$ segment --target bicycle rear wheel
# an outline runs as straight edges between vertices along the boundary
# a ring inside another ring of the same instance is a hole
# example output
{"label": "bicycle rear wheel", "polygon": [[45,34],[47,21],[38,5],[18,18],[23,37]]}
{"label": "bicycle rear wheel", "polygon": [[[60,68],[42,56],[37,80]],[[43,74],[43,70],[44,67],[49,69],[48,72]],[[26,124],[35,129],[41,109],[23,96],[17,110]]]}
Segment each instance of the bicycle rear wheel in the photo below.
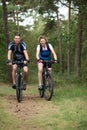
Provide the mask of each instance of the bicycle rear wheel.
{"label": "bicycle rear wheel", "polygon": [[44,98],[49,101],[49,99],[50,101],[53,95],[53,79],[51,75],[52,74],[47,74],[45,81],[45,87],[44,94]]}
{"label": "bicycle rear wheel", "polygon": [[22,100],[22,90],[21,86],[22,84],[22,80],[21,75],[17,75],[16,80],[16,94],[18,102],[21,102]]}

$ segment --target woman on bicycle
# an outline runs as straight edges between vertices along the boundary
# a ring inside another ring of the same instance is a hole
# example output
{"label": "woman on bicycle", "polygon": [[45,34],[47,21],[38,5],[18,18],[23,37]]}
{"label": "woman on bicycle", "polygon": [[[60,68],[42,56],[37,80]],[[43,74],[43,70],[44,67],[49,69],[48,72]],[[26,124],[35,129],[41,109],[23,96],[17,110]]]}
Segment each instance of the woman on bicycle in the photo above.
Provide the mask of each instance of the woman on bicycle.
{"label": "woman on bicycle", "polygon": [[27,63],[29,62],[29,58],[27,50],[26,45],[21,39],[20,34],[15,34],[14,39],[13,41],[9,43],[8,48],[8,52],[7,57],[8,61],[7,61],[10,66],[11,64],[12,66],[12,74],[13,83],[12,88],[14,88],[15,90],[16,86],[16,76],[17,64],[14,64],[12,65],[12,60],[11,59],[12,57],[11,57],[13,53],[13,60],[14,62],[17,61],[24,61],[24,63],[22,65],[24,73],[24,89],[26,89],[26,85],[28,76],[28,67]]}
{"label": "woman on bicycle", "polygon": [[[42,78],[43,66],[43,62],[42,64],[41,60],[51,60],[51,52],[54,58],[55,62],[57,62],[57,56],[51,44],[47,42],[49,41],[47,40],[46,36],[40,36],[38,39],[39,45],[37,45],[36,54],[37,63],[38,69],[38,84],[39,82],[38,89],[41,90],[42,88]],[[51,64],[49,64],[49,69],[51,72]]]}

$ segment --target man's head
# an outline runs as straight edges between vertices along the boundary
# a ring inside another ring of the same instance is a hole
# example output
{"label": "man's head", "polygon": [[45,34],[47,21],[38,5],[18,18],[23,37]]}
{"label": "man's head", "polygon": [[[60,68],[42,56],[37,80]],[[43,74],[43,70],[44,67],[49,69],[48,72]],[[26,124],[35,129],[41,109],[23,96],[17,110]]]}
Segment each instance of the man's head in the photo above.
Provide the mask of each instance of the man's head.
{"label": "man's head", "polygon": [[19,44],[21,39],[20,34],[19,35],[18,33],[14,35],[14,41],[16,45]]}

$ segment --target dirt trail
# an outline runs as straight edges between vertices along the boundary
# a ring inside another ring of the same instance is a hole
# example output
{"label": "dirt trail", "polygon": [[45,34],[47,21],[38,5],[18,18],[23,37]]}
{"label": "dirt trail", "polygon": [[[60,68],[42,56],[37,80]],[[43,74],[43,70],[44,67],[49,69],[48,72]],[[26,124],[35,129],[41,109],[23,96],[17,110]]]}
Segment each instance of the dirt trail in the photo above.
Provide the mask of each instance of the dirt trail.
{"label": "dirt trail", "polygon": [[40,98],[38,92],[37,94],[33,94],[25,95],[23,97],[23,101],[20,103],[18,103],[15,95],[13,95],[15,96],[11,95],[7,97],[8,105],[8,111],[9,113],[14,115],[19,118],[23,120],[34,118],[36,114],[37,115],[38,114],[39,116],[45,113],[46,115],[46,111],[48,114],[49,110],[51,112],[57,110],[51,102],[52,101],[47,101],[43,98]]}

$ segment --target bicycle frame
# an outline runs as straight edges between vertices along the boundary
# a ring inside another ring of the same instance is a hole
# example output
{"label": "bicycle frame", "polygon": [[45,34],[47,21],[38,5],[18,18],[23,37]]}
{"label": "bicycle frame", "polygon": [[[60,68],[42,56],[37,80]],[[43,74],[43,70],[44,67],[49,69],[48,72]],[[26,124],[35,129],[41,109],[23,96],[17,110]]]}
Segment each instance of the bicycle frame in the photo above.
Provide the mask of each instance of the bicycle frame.
{"label": "bicycle frame", "polygon": [[43,89],[39,91],[40,93],[40,97],[45,97],[46,100],[50,100],[52,98],[53,92],[53,79],[51,74],[48,68],[48,64],[50,63],[51,64],[55,62],[53,61],[42,61],[43,65],[43,70],[42,77],[43,85]]}
{"label": "bicycle frame", "polygon": [[16,94],[18,102],[21,102],[22,101],[22,97],[23,83],[22,75],[21,68],[21,64],[24,62],[22,61],[16,61],[12,63],[17,64],[16,78]]}

